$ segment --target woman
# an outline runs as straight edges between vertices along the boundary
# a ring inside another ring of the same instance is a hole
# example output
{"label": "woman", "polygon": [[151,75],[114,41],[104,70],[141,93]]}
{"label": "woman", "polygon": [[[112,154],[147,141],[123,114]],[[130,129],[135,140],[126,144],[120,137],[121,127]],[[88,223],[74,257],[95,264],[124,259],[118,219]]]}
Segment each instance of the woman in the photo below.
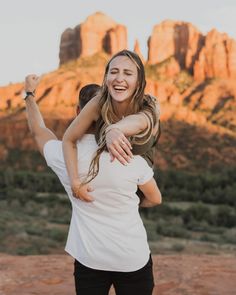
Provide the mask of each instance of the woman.
{"label": "woman", "polygon": [[[152,135],[157,132],[158,126],[159,109],[152,97],[143,94],[146,84],[144,67],[138,55],[133,52],[127,50],[123,50],[114,55],[108,63],[106,69],[100,93],[91,101],[88,104],[76,119],[75,119],[67,130],[63,138],[63,150],[72,189],[75,197],[85,201],[91,201],[91,197],[89,193],[90,188],[89,185],[81,185],[81,181],[78,176],[77,158],[76,147],[75,143],[86,131],[89,126],[96,121],[97,129],[96,135],[100,152],[106,149],[105,140],[109,142],[109,136],[113,137],[118,134],[117,140],[115,140],[115,144],[108,147],[109,152],[118,159],[121,163],[126,164],[131,161],[132,155],[130,148],[136,154],[142,154],[148,151],[154,145],[155,139]],[[96,165],[91,173],[96,174]],[[122,133],[120,129],[125,130],[125,137]],[[99,154],[94,162],[98,161]],[[130,138],[130,143],[126,136]]]}
{"label": "woman", "polygon": [[[83,217],[77,224],[87,229],[80,241],[82,251],[75,255],[75,283],[78,294],[107,294],[112,282],[118,295],[133,294],[152,295],[153,285],[152,262],[145,232],[138,210],[139,200],[136,194],[137,184],[147,198],[143,200],[143,205],[149,201],[153,204],[161,203],[161,196],[153,178],[150,178],[151,169],[140,156],[132,157],[127,146],[131,145],[124,136],[120,142],[127,154],[123,155],[127,163],[123,166],[117,160],[109,164],[105,140],[107,135],[114,131],[119,133],[121,129],[130,119],[137,123],[137,116],[139,116],[138,124],[129,124],[126,133],[133,146],[133,151],[144,145],[149,148],[153,143],[152,132],[157,123],[156,106],[154,100],[149,96],[144,95],[145,84],[146,86],[144,67],[139,57],[133,52],[123,50],[111,58],[105,70],[105,74],[100,93],[89,104],[89,112],[82,111],[66,132],[63,139],[63,151],[72,190],[75,197],[81,201],[89,201],[80,203],[84,211],[78,215],[91,216],[84,222]],[[81,157],[89,153],[89,146],[95,144],[90,142],[83,152],[79,147],[77,160],[77,147],[76,142],[85,132],[92,122],[96,122],[97,129],[96,134],[98,145],[96,153],[92,158],[91,164],[87,166],[88,174],[84,178],[84,165],[81,161]],[[122,153],[121,147],[113,148],[113,154]],[[142,178],[141,173],[146,180],[142,184],[137,181]],[[91,215],[92,208],[96,208]],[[94,221],[92,227],[90,221]],[[93,251],[93,245],[97,249]],[[134,132],[139,133],[136,137]],[[95,232],[91,233],[95,227]]]}

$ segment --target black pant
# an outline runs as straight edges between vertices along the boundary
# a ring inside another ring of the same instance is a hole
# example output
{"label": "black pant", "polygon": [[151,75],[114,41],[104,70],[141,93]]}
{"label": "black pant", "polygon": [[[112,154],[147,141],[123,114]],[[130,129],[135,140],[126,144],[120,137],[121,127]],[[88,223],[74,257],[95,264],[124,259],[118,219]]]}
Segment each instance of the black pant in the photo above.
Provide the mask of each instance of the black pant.
{"label": "black pant", "polygon": [[154,286],[154,282],[152,268],[152,259],[150,255],[150,258],[146,265],[142,268],[136,271],[130,272],[125,272],[105,271],[92,269],[87,267],[75,260],[74,267],[74,273],[76,293],[78,295],[108,295],[111,285],[113,284],[117,295],[130,295],[134,294],[145,295],[151,295]]}

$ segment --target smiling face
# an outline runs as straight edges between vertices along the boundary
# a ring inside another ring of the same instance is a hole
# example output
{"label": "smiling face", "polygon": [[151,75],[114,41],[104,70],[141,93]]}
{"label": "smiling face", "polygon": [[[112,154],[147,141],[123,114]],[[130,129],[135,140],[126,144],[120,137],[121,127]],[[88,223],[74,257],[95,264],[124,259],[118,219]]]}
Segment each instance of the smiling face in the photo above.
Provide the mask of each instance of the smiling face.
{"label": "smiling face", "polygon": [[128,106],[137,87],[138,81],[138,74],[137,67],[133,61],[129,57],[125,56],[117,56],[110,62],[106,78],[106,83],[109,92],[115,105],[123,105]]}

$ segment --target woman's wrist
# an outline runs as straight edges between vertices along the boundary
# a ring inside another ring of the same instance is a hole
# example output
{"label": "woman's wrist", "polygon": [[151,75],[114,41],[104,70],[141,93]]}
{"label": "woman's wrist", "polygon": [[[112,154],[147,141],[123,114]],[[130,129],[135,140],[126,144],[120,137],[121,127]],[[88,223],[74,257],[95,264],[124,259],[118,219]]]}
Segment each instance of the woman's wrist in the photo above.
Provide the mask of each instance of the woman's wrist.
{"label": "woman's wrist", "polygon": [[116,129],[123,133],[121,129],[116,125],[118,124],[112,124],[107,127],[105,132],[106,134],[112,130],[115,130]]}
{"label": "woman's wrist", "polygon": [[70,181],[71,185],[81,183],[80,179],[77,175],[77,177],[74,177],[70,178]]}

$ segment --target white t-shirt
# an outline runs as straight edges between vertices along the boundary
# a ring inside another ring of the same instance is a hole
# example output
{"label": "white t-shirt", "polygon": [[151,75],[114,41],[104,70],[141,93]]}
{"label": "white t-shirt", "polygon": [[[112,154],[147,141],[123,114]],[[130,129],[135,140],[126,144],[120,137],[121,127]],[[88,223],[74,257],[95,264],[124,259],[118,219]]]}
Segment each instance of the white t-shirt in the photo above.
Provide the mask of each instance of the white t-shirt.
{"label": "white t-shirt", "polygon": [[[138,211],[139,198],[136,194],[138,184],[143,185],[153,177],[153,172],[144,159],[140,156],[134,156],[134,158],[126,167],[117,161],[111,162],[108,152],[103,152],[100,158],[100,166],[98,175],[92,180],[90,184],[94,190],[91,194],[95,200],[90,203],[82,201],[73,197],[65,165],[62,148],[62,142],[57,140],[49,140],[44,147],[44,155],[48,165],[56,173],[64,187],[69,197],[72,204],[72,216],[65,250],[79,262],[88,267],[101,270],[126,272],[138,270],[144,266],[148,261],[150,252],[147,240],[147,235]],[[94,135],[88,133],[81,140],[77,142],[78,154],[78,167],[80,177],[87,174],[91,160],[97,149],[97,145]]]}

